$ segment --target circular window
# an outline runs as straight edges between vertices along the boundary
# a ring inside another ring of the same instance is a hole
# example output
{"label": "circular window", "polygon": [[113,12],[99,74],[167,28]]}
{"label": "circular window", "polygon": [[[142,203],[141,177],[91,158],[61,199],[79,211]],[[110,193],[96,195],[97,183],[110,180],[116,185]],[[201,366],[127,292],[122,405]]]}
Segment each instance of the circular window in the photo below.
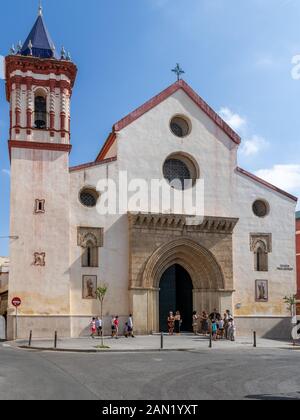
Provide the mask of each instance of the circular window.
{"label": "circular window", "polygon": [[176,154],[170,156],[165,162],[163,166],[163,173],[164,177],[174,188],[179,189],[184,189],[192,183],[192,186],[198,177],[198,172],[196,167],[194,163],[188,158],[184,155]]}
{"label": "circular window", "polygon": [[91,208],[96,206],[98,198],[98,194],[96,190],[90,189],[83,189],[80,193],[79,197],[80,199],[81,204],[87,207],[89,207]]}
{"label": "circular window", "polygon": [[184,118],[179,116],[175,116],[177,117],[172,118],[170,125],[171,130],[174,135],[181,138],[185,137],[190,134],[190,123]]}
{"label": "circular window", "polygon": [[267,202],[263,200],[256,200],[253,204],[253,211],[256,216],[261,218],[267,216],[269,212],[269,206]]}

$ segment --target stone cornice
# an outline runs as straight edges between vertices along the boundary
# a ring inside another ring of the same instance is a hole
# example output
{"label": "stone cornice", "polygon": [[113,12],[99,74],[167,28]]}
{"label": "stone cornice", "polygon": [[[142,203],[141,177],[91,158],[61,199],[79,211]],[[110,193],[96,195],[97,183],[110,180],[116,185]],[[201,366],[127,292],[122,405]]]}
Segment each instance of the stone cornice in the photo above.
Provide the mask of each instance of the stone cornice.
{"label": "stone cornice", "polygon": [[24,149],[41,150],[52,151],[65,152],[70,153],[72,148],[71,144],[53,143],[35,142],[31,141],[27,141],[9,140],[8,143],[10,160],[11,158],[11,149],[14,148]]}
{"label": "stone cornice", "polygon": [[128,213],[130,228],[141,229],[145,228],[152,229],[165,229],[195,231],[211,233],[230,234],[232,233],[239,219],[235,218],[204,216],[205,217],[197,216],[178,215],[168,214],[138,213]]}

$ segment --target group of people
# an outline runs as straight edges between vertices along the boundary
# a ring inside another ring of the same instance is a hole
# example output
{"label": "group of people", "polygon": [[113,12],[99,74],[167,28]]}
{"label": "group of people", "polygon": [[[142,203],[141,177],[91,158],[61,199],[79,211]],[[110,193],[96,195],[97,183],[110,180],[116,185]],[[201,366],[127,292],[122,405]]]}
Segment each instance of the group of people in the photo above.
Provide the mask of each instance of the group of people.
{"label": "group of people", "polygon": [[[102,319],[99,319],[99,317],[93,317],[91,323],[90,322],[91,338],[92,338],[94,339],[97,334],[99,338],[103,333],[103,323]],[[113,316],[111,320],[111,337],[114,338],[119,339],[120,321],[118,314],[117,316]],[[133,327],[133,318],[132,314],[130,314],[127,321],[124,326],[123,335],[127,338],[132,337],[130,338],[134,338]]]}
{"label": "group of people", "polygon": [[[194,312],[193,319],[196,317],[200,322],[200,334],[207,335],[212,335],[212,339],[215,341],[218,339],[227,339],[231,341],[235,341],[236,332],[236,328],[234,319],[230,311],[228,310],[224,313],[223,318],[217,309],[215,309],[210,315],[204,310],[199,318],[196,312],[195,314]],[[198,322],[197,324],[197,330],[194,328],[194,333],[197,334],[198,332]],[[196,324],[194,322],[194,327],[196,327]]]}
{"label": "group of people", "polygon": [[169,335],[174,335],[174,330],[177,336],[178,335],[179,335],[181,331],[182,320],[181,315],[179,311],[178,310],[174,316],[174,312],[170,312],[168,318],[168,327]]}
{"label": "group of people", "polygon": [[94,339],[97,333],[98,337],[102,336],[102,332],[103,330],[102,325],[102,320],[97,317],[93,317],[91,323],[90,322],[91,337]]}
{"label": "group of people", "polygon": [[[227,339],[231,341],[235,341],[236,332],[236,328],[234,319],[229,310],[225,312],[223,318],[216,308],[214,311],[210,315],[205,311],[203,311],[201,316],[198,315],[197,311],[194,311],[192,315],[192,321],[193,331],[195,335],[201,334],[206,336],[210,334],[215,342],[218,339]],[[182,318],[180,313],[178,310],[174,316],[174,312],[170,312],[168,318],[168,331],[171,336],[175,334],[180,336],[182,322]]]}
{"label": "group of people", "polygon": [[[195,335],[201,334],[205,336],[211,335],[213,340],[222,339],[227,339],[231,341],[235,341],[236,331],[235,321],[229,310],[226,311],[222,317],[216,308],[210,315],[205,311],[203,311],[200,317],[195,310],[192,315],[192,321],[193,331]],[[168,323],[168,333],[172,336],[175,334],[180,336],[183,319],[179,310],[175,313],[171,311],[168,316],[167,325]],[[103,321],[98,317],[94,317],[90,323],[91,337],[94,338],[97,334],[99,338],[103,333]],[[132,314],[130,314],[127,321],[124,326],[123,333],[124,337],[129,338],[129,337],[134,338],[134,327]],[[113,316],[111,320],[111,337],[118,339],[120,332],[120,321],[119,316]]]}

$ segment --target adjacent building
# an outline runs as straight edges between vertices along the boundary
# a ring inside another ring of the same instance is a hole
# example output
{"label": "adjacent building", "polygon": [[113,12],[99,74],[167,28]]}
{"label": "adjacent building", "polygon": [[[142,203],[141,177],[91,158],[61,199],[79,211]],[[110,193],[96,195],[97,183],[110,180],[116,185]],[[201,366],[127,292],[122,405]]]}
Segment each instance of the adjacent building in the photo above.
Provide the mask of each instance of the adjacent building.
{"label": "adjacent building", "polygon": [[297,292],[298,306],[297,310],[299,317],[300,315],[300,211],[296,212],[296,254],[297,274]]}
{"label": "adjacent building", "polygon": [[6,315],[8,306],[8,291],[9,271],[9,259],[5,257],[0,257],[0,315]]}
{"label": "adjacent building", "polygon": [[[109,332],[111,316],[119,314],[122,323],[133,312],[136,333],[145,334],[166,330],[166,320],[170,310],[182,312],[184,332],[192,329],[192,311],[231,310],[235,317],[239,334],[250,334],[254,328],[260,335],[272,337],[290,336],[290,320],[283,297],[296,292],[295,229],[296,198],[239,167],[236,156],[242,140],[185,81],[179,80],[115,124],[111,133],[94,161],[75,167],[68,165],[71,148],[71,99],[78,69],[64,50],[59,55],[49,36],[40,10],[33,28],[23,45],[6,57],[6,93],[10,108],[9,152],[11,161],[11,204],[10,227],[11,236],[10,257],[8,332],[10,338],[14,337],[14,309],[9,303],[15,295],[22,299],[18,321],[20,337],[27,337],[31,329],[36,337],[51,336],[56,329],[61,335],[76,337],[87,334],[91,317],[99,314],[99,303],[96,298],[96,288],[103,284],[109,285],[105,304],[105,326]],[[195,206],[191,201],[183,208],[178,208],[179,199],[187,192],[200,194],[201,199]],[[155,194],[153,181],[159,181],[160,187],[176,198],[165,204],[167,194]],[[104,185],[110,185],[123,203],[116,205],[108,196]],[[88,147],[87,139],[82,139],[82,147]]]}

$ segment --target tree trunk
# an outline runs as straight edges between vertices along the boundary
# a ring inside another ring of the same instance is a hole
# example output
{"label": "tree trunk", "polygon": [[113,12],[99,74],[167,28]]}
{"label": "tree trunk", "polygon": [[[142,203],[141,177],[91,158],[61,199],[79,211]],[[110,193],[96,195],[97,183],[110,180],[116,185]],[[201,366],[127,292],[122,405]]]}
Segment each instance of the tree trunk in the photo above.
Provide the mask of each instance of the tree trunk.
{"label": "tree trunk", "polygon": [[104,335],[103,337],[104,329],[103,314],[103,301],[101,301],[101,320],[102,324],[101,337],[101,346],[104,347]]}

